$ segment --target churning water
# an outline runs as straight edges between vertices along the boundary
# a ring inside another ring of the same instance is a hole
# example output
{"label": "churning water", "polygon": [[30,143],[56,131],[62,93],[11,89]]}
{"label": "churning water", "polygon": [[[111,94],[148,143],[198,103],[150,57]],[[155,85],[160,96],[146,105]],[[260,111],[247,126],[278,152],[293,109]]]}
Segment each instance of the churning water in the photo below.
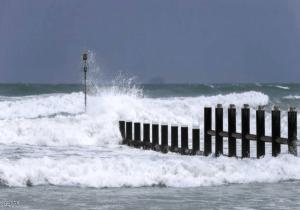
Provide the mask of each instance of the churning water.
{"label": "churning water", "polygon": [[[88,102],[87,113],[83,112],[83,94],[79,85],[0,85],[0,200],[20,200],[18,208],[39,209],[59,209],[58,204],[64,204],[66,209],[91,209],[96,206],[108,209],[139,209],[145,206],[154,209],[210,208],[215,209],[229,208],[244,209],[300,208],[294,187],[299,189],[300,171],[300,159],[286,154],[287,147],[282,146],[283,154],[276,158],[268,156],[259,160],[253,159],[238,159],[223,157],[182,156],[175,154],[162,154],[151,151],[139,150],[120,145],[121,138],[118,128],[118,120],[125,120],[201,126],[199,130],[203,131],[203,110],[205,106],[214,106],[220,102],[226,109],[232,102],[237,106],[237,130],[240,131],[240,108],[245,104],[249,104],[251,109],[251,132],[255,132],[255,108],[259,105],[266,105],[266,135],[271,134],[270,111],[274,103],[282,108],[282,137],[287,136],[287,116],[285,111],[291,106],[296,106],[300,111],[300,84],[283,84],[181,85],[144,85],[134,86],[120,81],[108,86],[91,87]],[[70,202],[64,196],[68,191]],[[251,148],[252,156],[255,156],[255,149]],[[273,196],[278,196],[278,200],[272,200]],[[224,128],[228,127],[224,119]],[[203,142],[203,132],[200,140]],[[265,196],[262,192],[269,193]]]}

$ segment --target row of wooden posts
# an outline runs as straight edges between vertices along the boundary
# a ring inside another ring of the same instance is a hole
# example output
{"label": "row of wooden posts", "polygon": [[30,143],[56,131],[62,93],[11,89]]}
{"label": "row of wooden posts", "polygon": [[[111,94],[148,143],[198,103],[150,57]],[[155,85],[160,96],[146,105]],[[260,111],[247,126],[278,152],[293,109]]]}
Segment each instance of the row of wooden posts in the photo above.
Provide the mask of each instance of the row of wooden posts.
{"label": "row of wooden posts", "polygon": [[[212,107],[204,107],[204,150],[200,150],[200,127],[192,128],[192,149],[189,148],[188,135],[188,126],[181,126],[171,125],[171,146],[168,145],[168,124],[161,124],[161,140],[159,143],[159,124],[142,123],[139,122],[119,121],[119,127],[122,138],[122,144],[124,144],[138,148],[150,149],[167,153],[168,151],[180,153],[184,155],[202,155],[209,156],[212,152],[212,137],[215,136],[215,156],[223,155],[223,138],[228,138],[228,157],[237,157],[236,139],[241,139],[241,157],[246,158],[250,157],[250,141],[256,141],[256,150],[257,158],[265,156],[265,142],[270,142],[272,145],[272,156],[277,156],[281,151],[281,144],[287,145],[289,154],[297,155],[297,112],[295,108],[290,108],[288,112],[288,138],[281,137],[281,114],[278,106],[273,107],[271,115],[271,136],[265,136],[265,111],[263,106],[259,106],[256,112],[256,134],[250,134],[250,110],[249,105],[245,104],[241,110],[241,133],[236,132],[236,109],[235,105],[230,105],[228,109],[228,129],[224,132],[223,125],[223,107],[219,103],[215,108],[215,129],[212,131]],[[181,132],[181,148],[178,147],[178,132],[180,126]],[[141,123],[143,128],[143,137],[141,140]],[[152,133],[150,140],[150,126]]]}

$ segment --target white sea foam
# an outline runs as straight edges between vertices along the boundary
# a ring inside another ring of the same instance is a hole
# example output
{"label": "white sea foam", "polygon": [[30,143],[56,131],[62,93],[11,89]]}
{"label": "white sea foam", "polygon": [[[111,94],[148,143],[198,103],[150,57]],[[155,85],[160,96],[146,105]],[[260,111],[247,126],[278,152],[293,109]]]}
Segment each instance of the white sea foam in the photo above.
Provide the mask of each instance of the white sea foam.
{"label": "white sea foam", "polygon": [[15,160],[3,159],[0,160],[0,177],[2,184],[9,186],[41,185],[43,184],[79,186],[98,187],[116,187],[129,186],[134,187],[160,185],[161,186],[184,187],[192,187],[218,185],[232,183],[273,182],[288,180],[300,180],[300,158],[287,155],[283,155],[276,158],[268,157],[259,160],[249,159],[239,159],[222,157],[218,158],[193,156],[163,155],[158,153],[141,151],[132,149],[131,153],[126,155],[118,155],[105,158],[101,157],[87,158],[75,156],[60,158],[43,157],[34,159],[30,158],[24,158]]}
{"label": "white sea foam", "polygon": [[253,91],[241,93],[234,93],[225,95],[190,97],[162,98],[144,98],[137,94],[127,93],[121,92],[117,90],[106,89],[98,94],[88,98],[88,108],[87,113],[82,113],[83,109],[83,97],[82,93],[77,93],[58,95],[45,95],[33,97],[27,97],[12,101],[0,101],[0,108],[0,143],[8,144],[12,143],[16,144],[47,145],[89,145],[116,144],[120,140],[118,128],[118,122],[120,119],[136,121],[147,121],[175,123],[192,125],[197,124],[202,126],[203,122],[203,110],[204,106],[214,106],[219,103],[227,107],[230,103],[235,102],[238,108],[247,103],[254,107],[267,104],[269,99],[267,95]]}
{"label": "white sea foam", "polygon": [[274,86],[280,89],[289,90],[290,88],[286,86],[275,85],[277,86]]}
{"label": "white sea foam", "polygon": [[300,99],[300,95],[289,95],[287,96],[282,97],[285,99]]}
{"label": "white sea foam", "polygon": [[262,87],[262,84],[257,82],[257,83],[254,84],[258,87]]}
{"label": "white sea foam", "polygon": [[83,97],[82,93],[73,93],[69,94],[50,94],[34,96],[14,97],[3,97],[4,100],[0,101],[0,119],[30,118],[34,118],[52,115],[54,114],[65,113],[74,114],[79,113],[83,111]]}
{"label": "white sea foam", "polygon": [[[283,155],[278,158],[267,157],[261,160],[245,159],[203,157],[197,156],[182,156],[174,154],[160,154],[155,152],[138,150],[118,145],[121,140],[117,124],[120,119],[133,121],[164,122],[180,124],[198,124],[203,131],[203,106],[214,106],[220,102],[225,108],[234,102],[239,110],[246,102],[251,108],[251,130],[255,129],[255,114],[254,109],[259,105],[268,105],[269,97],[263,93],[253,91],[210,96],[161,98],[144,98],[140,90],[114,87],[102,89],[96,94],[88,97],[88,106],[87,113],[83,113],[83,93],[45,95],[15,98],[0,101],[0,141],[1,145],[0,172],[0,182],[9,186],[20,186],[46,184],[99,187],[142,186],[162,185],[180,187],[191,187],[232,183],[267,182],[273,182],[292,179],[300,179],[300,159],[287,155]],[[237,124],[237,130],[240,128],[240,113],[238,109]],[[270,120],[270,114],[266,112],[266,122]],[[282,123],[286,124],[286,116],[282,116]],[[266,133],[270,132],[270,128],[266,126]],[[286,135],[286,129],[282,129],[283,135]],[[224,119],[224,129],[228,124]],[[25,155],[22,150],[29,151]],[[227,113],[224,111],[225,119]]]}

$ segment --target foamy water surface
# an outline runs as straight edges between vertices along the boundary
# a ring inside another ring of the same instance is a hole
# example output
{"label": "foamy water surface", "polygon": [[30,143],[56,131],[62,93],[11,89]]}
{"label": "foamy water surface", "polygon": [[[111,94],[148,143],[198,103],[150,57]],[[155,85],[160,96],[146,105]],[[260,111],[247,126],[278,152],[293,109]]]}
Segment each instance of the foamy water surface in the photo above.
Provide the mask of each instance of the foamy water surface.
{"label": "foamy water surface", "polygon": [[[190,187],[213,186],[234,183],[274,182],[300,179],[300,159],[286,154],[286,148],[282,148],[283,154],[276,159],[269,156],[259,160],[253,159],[239,159],[223,157],[219,158],[195,156],[182,156],[170,153],[165,155],[151,151],[138,150],[119,145],[121,139],[118,127],[118,120],[125,120],[199,126],[203,132],[203,110],[205,106],[214,106],[220,102],[226,108],[234,101],[238,109],[237,128],[240,129],[240,114],[239,109],[245,104],[249,104],[251,109],[251,132],[255,132],[255,108],[259,105],[271,106],[276,100],[263,91],[248,89],[226,93],[204,94],[199,93],[188,96],[150,97],[141,90],[137,89],[122,89],[114,87],[105,87],[100,89],[88,97],[87,113],[83,112],[83,92],[59,93],[53,93],[24,96],[0,96],[0,181],[2,185],[11,186],[53,185],[58,186],[77,186],[101,188],[106,187],[131,187],[154,186]],[[286,114],[282,113],[282,135],[286,136]],[[266,122],[270,122],[270,110],[267,109]],[[270,127],[266,125],[266,134],[270,133]],[[275,88],[287,92],[287,88]],[[282,96],[282,104],[287,99]],[[216,89],[215,85],[206,88]],[[223,128],[227,127],[226,119]],[[224,110],[225,119],[228,115]],[[253,153],[256,148],[252,147]]]}

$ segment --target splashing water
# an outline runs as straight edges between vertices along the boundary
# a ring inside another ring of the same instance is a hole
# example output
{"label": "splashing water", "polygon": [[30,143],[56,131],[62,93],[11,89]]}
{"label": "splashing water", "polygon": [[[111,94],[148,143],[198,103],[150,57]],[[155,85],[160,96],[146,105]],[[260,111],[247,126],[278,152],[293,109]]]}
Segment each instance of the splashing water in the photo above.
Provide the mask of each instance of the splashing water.
{"label": "splashing water", "polygon": [[[46,94],[32,94],[28,96],[19,96],[23,94],[0,96],[0,181],[2,185],[11,186],[44,185],[50,184],[55,185],[86,186],[96,187],[149,186],[157,185],[162,186],[190,187],[236,183],[271,182],[300,179],[299,158],[286,155],[282,155],[278,158],[267,157],[260,160],[239,160],[222,157],[217,159],[212,157],[182,156],[170,153],[165,155],[150,151],[142,151],[119,145],[121,139],[118,128],[118,121],[123,120],[155,122],[163,122],[199,126],[203,132],[203,106],[214,106],[220,102],[225,108],[235,101],[238,110],[246,103],[250,104],[251,110],[251,132],[255,131],[255,118],[254,109],[259,105],[272,105],[274,101],[279,102],[283,107],[287,101],[296,99],[283,97],[289,95],[296,95],[297,86],[289,85],[290,91],[287,95],[287,90],[264,84],[250,86],[244,85],[214,85],[213,88],[206,85],[161,85],[135,86],[133,78],[127,79],[120,73],[110,85],[95,85],[100,82],[90,81],[90,89],[87,112],[83,113],[83,92],[78,92],[78,88],[70,92],[73,87],[64,87],[57,93],[50,91]],[[282,135],[286,136],[286,114],[282,114]],[[270,122],[270,112],[266,111],[266,123]],[[237,122],[237,127],[240,127],[240,114],[238,111]],[[2,93],[10,89],[5,86],[1,86]],[[270,134],[270,126],[266,126],[266,134]],[[225,113],[224,128],[227,128]],[[33,85],[31,94],[35,89]],[[94,65],[90,62],[90,67]],[[96,68],[96,72],[101,70]]]}

